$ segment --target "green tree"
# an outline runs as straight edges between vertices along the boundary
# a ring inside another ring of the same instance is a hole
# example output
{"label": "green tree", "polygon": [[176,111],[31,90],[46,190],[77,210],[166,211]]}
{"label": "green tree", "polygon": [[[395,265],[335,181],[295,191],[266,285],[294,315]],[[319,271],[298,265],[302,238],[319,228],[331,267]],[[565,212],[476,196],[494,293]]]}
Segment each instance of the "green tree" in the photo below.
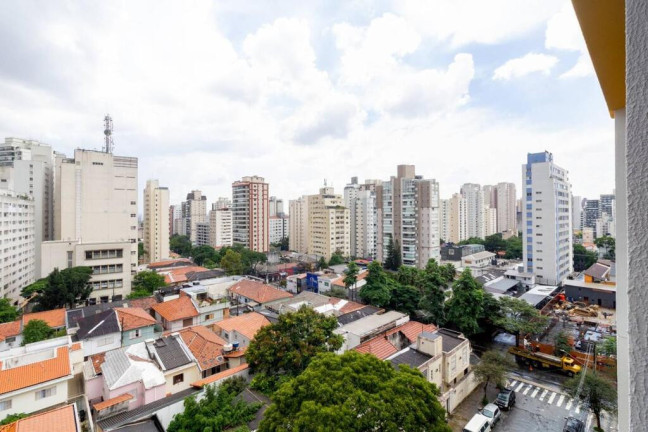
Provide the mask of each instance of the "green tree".
{"label": "green tree", "polygon": [[615,248],[616,246],[614,237],[609,236],[606,236],[595,239],[594,244],[600,249],[604,249],[605,251],[604,258],[606,259],[615,260]]}
{"label": "green tree", "polygon": [[154,291],[166,286],[166,284],[164,276],[153,271],[147,271],[138,272],[134,277],[132,283],[132,293],[127,297],[131,299],[138,298],[147,297],[153,294]]}
{"label": "green tree", "polygon": [[317,263],[317,269],[321,271],[322,270],[327,268],[328,266],[328,264],[325,258],[321,256]]}
{"label": "green tree", "polygon": [[516,347],[520,344],[519,339],[520,335],[535,334],[542,332],[547,326],[549,318],[540,314],[538,310],[525,301],[515,298],[507,296],[502,296],[499,301],[501,312],[500,316],[495,320],[495,324],[502,328],[506,331],[516,336]]}
{"label": "green tree", "polygon": [[596,253],[591,251],[587,251],[583,245],[577,244],[573,244],[573,259],[574,271],[579,272],[586,270],[598,261],[598,257]]}
{"label": "green tree", "polygon": [[487,388],[490,382],[494,383],[497,387],[501,388],[505,387],[507,372],[515,367],[515,364],[504,354],[495,350],[491,350],[484,352],[479,363],[473,367],[473,371],[477,379],[484,384],[484,399],[487,395]]}
{"label": "green tree", "polygon": [[411,315],[417,310],[421,299],[421,292],[417,289],[409,285],[404,285],[394,281],[390,281],[389,285],[390,287],[390,297],[389,308]]}
{"label": "green tree", "polygon": [[617,338],[613,336],[605,337],[601,345],[601,353],[607,356],[616,356],[617,352]]}
{"label": "green tree", "polygon": [[190,256],[192,251],[192,245],[190,240],[188,236],[176,234],[170,237],[170,247],[171,251],[180,255],[186,257]]}
{"label": "green tree", "polygon": [[196,247],[192,249],[191,254],[193,260],[197,265],[202,266],[206,260],[210,260],[214,262],[218,261],[219,257],[216,251],[212,246],[206,245],[202,245]]}
{"label": "green tree", "polygon": [[554,341],[554,354],[557,356],[563,356],[567,355],[571,352],[572,348],[571,344],[569,343],[569,339],[567,334],[563,330],[555,336]]}
{"label": "green tree", "polygon": [[402,258],[401,253],[400,246],[398,241],[394,241],[392,237],[390,237],[388,245],[388,252],[385,261],[384,265],[385,269],[396,271],[402,264]]}
{"label": "green tree", "polygon": [[230,384],[227,380],[217,388],[211,385],[206,386],[204,397],[197,402],[194,396],[184,399],[184,411],[174,416],[167,429],[168,432],[220,432],[244,425],[254,419],[257,411],[261,408],[261,403],[254,403],[250,404],[238,397],[242,390],[239,384]]}
{"label": "green tree", "polygon": [[419,371],[403,366],[396,371],[390,364],[370,355],[349,351],[340,356],[330,353],[321,355],[314,359],[303,373],[283,385],[273,396],[273,402],[265,413],[259,432],[298,431],[306,432],[323,430],[337,432],[378,430],[388,432],[406,431],[411,432],[451,432],[444,420],[445,413],[438,400],[438,391],[435,385],[427,381]]}
{"label": "green tree", "polygon": [[148,254],[148,253],[144,248],[144,243],[142,242],[138,242],[138,260],[142,260],[144,256]]}
{"label": "green tree", "polygon": [[7,425],[21,419],[25,418],[29,416],[29,414],[23,413],[19,413],[15,414],[10,414],[5,417],[1,422],[0,420],[0,426]]}
{"label": "green tree", "polygon": [[501,233],[497,233],[486,237],[483,243],[486,250],[490,252],[497,253],[498,251],[502,251],[506,250],[506,245],[507,247],[506,241],[503,240]]}
{"label": "green tree", "polygon": [[446,303],[446,313],[447,323],[451,324],[468,337],[472,336],[480,332],[479,320],[483,315],[483,305],[484,291],[474,278],[471,273],[470,269],[466,268],[452,286],[452,296]]}
{"label": "green tree", "polygon": [[44,320],[33,319],[26,324],[23,329],[23,339],[22,346],[27,344],[44,340],[51,338],[54,334],[54,330],[48,326],[48,324]]}
{"label": "green tree", "polygon": [[224,257],[220,260],[220,264],[221,268],[225,271],[227,275],[240,275],[244,273],[244,267],[242,261],[241,254],[230,249],[226,253]]}
{"label": "green tree", "polygon": [[[343,280],[345,285],[346,290],[351,296],[354,300],[357,294],[356,289],[357,277],[359,273],[359,268],[357,264],[353,261],[349,263],[349,264],[345,272],[345,276]],[[353,288],[353,290],[350,289]]]}
{"label": "green tree", "polygon": [[565,386],[572,397],[581,399],[587,407],[594,413],[597,421],[597,427],[601,429],[600,415],[603,410],[613,414],[617,408],[617,393],[616,386],[608,380],[592,371],[587,371],[584,377],[579,374],[565,382]]}
{"label": "green tree", "polygon": [[478,244],[483,245],[484,245],[484,239],[477,237],[471,237],[467,239],[459,242],[458,245]]}
{"label": "green tree", "polygon": [[328,264],[329,267],[336,265],[344,264],[345,261],[343,256],[341,252],[339,250],[335,252],[334,252],[331,257]]}
{"label": "green tree", "polygon": [[12,305],[8,299],[4,298],[0,298],[0,323],[4,323],[11,322],[16,320],[18,316],[18,310]]}
{"label": "green tree", "polygon": [[401,266],[398,270],[394,278],[397,281],[401,284],[405,285],[409,285],[417,287],[422,284],[422,280],[425,274],[424,272],[414,267],[406,266]]}
{"label": "green tree", "polygon": [[79,303],[83,302],[88,298],[92,291],[89,281],[92,276],[93,272],[90,267],[72,267],[59,271],[57,267],[47,276],[46,281],[42,286],[34,300],[37,304],[34,310],[49,310],[64,307],[74,308]]}
{"label": "green tree", "polygon": [[391,299],[391,292],[386,275],[380,263],[375,260],[368,265],[368,273],[365,285],[360,290],[359,294],[362,301],[377,307],[386,307],[389,303]]}
{"label": "green tree", "polygon": [[46,287],[48,282],[46,277],[38,280],[27,286],[23,288],[21,292],[21,296],[26,299],[30,298],[32,295],[37,294],[43,291]]}
{"label": "green tree", "polygon": [[523,246],[521,237],[513,236],[505,241],[506,246],[505,248],[506,252],[505,259],[522,259],[523,256],[522,249]]}
{"label": "green tree", "polygon": [[340,287],[333,287],[328,291],[321,293],[327,296],[332,297],[344,299],[348,299],[347,291],[344,289]]}
{"label": "green tree", "polygon": [[449,283],[455,280],[457,271],[455,267],[451,264],[449,263],[439,268],[440,275],[442,276],[446,283]]}
{"label": "green tree", "polygon": [[316,355],[323,352],[334,352],[342,346],[343,337],[333,332],[338,326],[337,319],[333,316],[325,316],[306,306],[302,306],[297,312],[281,314],[276,322],[260,329],[246,351],[246,358],[253,372],[258,373],[254,379],[253,384],[265,383],[257,387],[267,392],[272,392],[280,381],[282,374],[292,378],[302,372]]}
{"label": "green tree", "polygon": [[425,320],[440,326],[444,325],[446,321],[445,312],[445,301],[446,299],[445,294],[441,287],[433,283],[425,283],[422,289],[423,293],[419,301],[419,308],[425,316]]}

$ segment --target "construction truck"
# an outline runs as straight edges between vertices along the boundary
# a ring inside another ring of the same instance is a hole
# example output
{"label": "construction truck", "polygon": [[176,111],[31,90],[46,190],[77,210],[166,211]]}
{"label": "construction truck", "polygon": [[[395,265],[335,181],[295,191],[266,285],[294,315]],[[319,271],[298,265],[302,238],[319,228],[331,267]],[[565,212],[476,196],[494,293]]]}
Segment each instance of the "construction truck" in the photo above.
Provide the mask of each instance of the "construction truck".
{"label": "construction truck", "polygon": [[518,364],[523,364],[538,368],[560,371],[565,373],[571,377],[580,372],[581,366],[575,363],[573,358],[566,356],[560,357],[540,352],[535,352],[519,347],[509,347],[509,353],[514,355]]}

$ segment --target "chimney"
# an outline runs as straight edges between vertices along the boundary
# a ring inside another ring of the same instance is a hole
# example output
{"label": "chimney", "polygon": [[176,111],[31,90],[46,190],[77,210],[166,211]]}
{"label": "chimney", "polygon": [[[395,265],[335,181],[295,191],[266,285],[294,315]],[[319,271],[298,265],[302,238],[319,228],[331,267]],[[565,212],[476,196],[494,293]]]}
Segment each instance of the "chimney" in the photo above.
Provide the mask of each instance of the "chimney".
{"label": "chimney", "polygon": [[442,336],[437,332],[432,333],[428,332],[423,332],[417,336],[417,340],[416,349],[421,352],[429,355],[433,357],[442,354]]}

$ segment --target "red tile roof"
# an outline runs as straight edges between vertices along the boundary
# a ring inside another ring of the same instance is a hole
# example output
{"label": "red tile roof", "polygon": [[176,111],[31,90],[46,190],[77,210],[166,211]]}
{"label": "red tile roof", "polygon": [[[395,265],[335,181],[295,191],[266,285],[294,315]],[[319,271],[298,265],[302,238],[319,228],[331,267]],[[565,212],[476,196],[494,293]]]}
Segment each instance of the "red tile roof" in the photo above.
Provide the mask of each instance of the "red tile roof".
{"label": "red tile roof", "polygon": [[384,360],[390,356],[398,352],[399,350],[383,336],[378,336],[380,337],[373,338],[354,348],[357,352],[369,354],[372,354],[378,358]]}
{"label": "red tile roof", "polygon": [[252,313],[247,313],[234,317],[223,320],[214,324],[217,327],[228,332],[235,330],[249,339],[253,339],[258,330],[265,326],[270,324],[270,321],[264,316],[256,312],[250,312]]}
{"label": "red tile roof", "polygon": [[245,297],[260,304],[266,303],[284,298],[294,297],[293,295],[287,292],[278,289],[260,282],[247,279],[242,279],[228,289],[229,292]]}
{"label": "red tile roof", "polygon": [[76,432],[81,429],[77,423],[76,415],[74,405],[68,405],[41,413],[32,415],[5,426],[0,426],[0,432],[40,432],[44,431],[51,432]]}
{"label": "red tile roof", "polygon": [[223,346],[228,343],[210,330],[203,326],[193,326],[181,330],[179,333],[186,346],[188,347],[198,362],[201,370],[206,370],[224,363],[223,350]]}
{"label": "red tile roof", "polygon": [[93,405],[96,411],[100,411],[118,404],[130,400],[134,398],[130,393],[126,393],[116,397],[100,402]]}
{"label": "red tile roof", "polygon": [[70,348],[70,351],[76,351],[81,349],[82,347],[81,343],[79,342],[72,344]]}
{"label": "red tile roof", "polygon": [[[338,278],[332,281],[332,284],[341,287],[345,288],[344,279],[347,275],[343,275]],[[365,270],[360,272],[356,278],[356,283],[359,281],[363,280],[368,276],[368,272],[369,271]]]}
{"label": "red tile roof", "polygon": [[19,335],[21,332],[21,320],[16,320],[16,321],[5,323],[0,324],[0,342],[4,341],[7,337],[13,337]]}
{"label": "red tile roof", "polygon": [[152,316],[140,308],[132,307],[127,308],[115,308],[122,330],[125,331],[155,325],[157,322]]}
{"label": "red tile roof", "polygon": [[157,299],[153,296],[147,297],[129,300],[128,301],[128,306],[135,308],[141,308],[148,312],[150,311],[153,305],[158,303]]}
{"label": "red tile roof", "polygon": [[[356,302],[355,302],[347,300],[346,304],[343,305],[339,310],[341,314],[344,314],[359,310],[367,306]],[[343,299],[332,297],[329,299],[329,303],[334,305],[340,302]]]}
{"label": "red tile roof", "polygon": [[400,326],[394,328],[386,332],[386,335],[390,335],[398,332],[402,332],[408,339],[412,343],[416,342],[418,335],[423,332],[433,332],[438,328],[433,324],[423,324],[419,322],[415,321],[408,321],[408,322]]}
{"label": "red tile roof", "polygon": [[178,259],[166,260],[148,264],[148,269],[154,269],[165,268],[171,266],[181,266],[184,264],[188,266],[191,266],[195,264],[189,259],[185,258],[180,258]]}
{"label": "red tile roof", "polygon": [[161,316],[168,321],[174,321],[194,317],[199,315],[199,313],[191,300],[188,296],[181,295],[179,298],[172,300],[156,304],[151,307]]}
{"label": "red tile roof", "polygon": [[61,378],[71,374],[68,346],[56,348],[56,357],[25,365],[3,370],[0,370],[0,394],[4,394],[13,391],[43,383],[59,378]]}
{"label": "red tile roof", "polygon": [[105,359],[105,353],[101,353],[90,356],[90,358],[92,362],[95,373],[96,374],[102,374],[102,372],[101,365],[104,363]]}
{"label": "red tile roof", "polygon": [[209,269],[199,266],[188,266],[184,267],[180,267],[162,271],[160,271],[157,273],[164,275],[166,284],[175,284],[185,282],[187,281],[187,274],[193,272],[199,272],[208,271]]}
{"label": "red tile roof", "polygon": [[229,369],[192,383],[192,386],[199,388],[201,388],[208,384],[216,382],[227,378],[237,373],[249,368],[249,364],[245,363],[236,367]]}
{"label": "red tile roof", "polygon": [[53,310],[40,312],[25,314],[22,319],[23,323],[23,327],[30,321],[36,319],[44,321],[48,324],[49,327],[54,328],[65,327],[65,320],[66,312],[65,308],[62,308]]}
{"label": "red tile roof", "polygon": [[380,335],[366,341],[360,345],[354,348],[354,350],[363,353],[373,354],[380,359],[383,360],[399,351],[403,347],[397,347],[389,340],[389,336],[395,333],[400,332],[407,338],[410,344],[416,342],[418,335],[423,332],[432,332],[438,328],[432,324],[425,324],[415,321],[410,321],[402,325],[396,327]]}

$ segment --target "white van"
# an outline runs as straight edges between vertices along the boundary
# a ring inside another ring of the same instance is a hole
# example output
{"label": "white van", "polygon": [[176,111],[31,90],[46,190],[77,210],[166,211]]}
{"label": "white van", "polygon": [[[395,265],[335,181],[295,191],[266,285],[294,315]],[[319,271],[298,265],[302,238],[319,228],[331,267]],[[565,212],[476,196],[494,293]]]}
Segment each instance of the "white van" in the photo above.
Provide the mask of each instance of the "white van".
{"label": "white van", "polygon": [[475,414],[465,427],[464,426],[463,432],[491,432],[490,420],[485,416],[481,414]]}

